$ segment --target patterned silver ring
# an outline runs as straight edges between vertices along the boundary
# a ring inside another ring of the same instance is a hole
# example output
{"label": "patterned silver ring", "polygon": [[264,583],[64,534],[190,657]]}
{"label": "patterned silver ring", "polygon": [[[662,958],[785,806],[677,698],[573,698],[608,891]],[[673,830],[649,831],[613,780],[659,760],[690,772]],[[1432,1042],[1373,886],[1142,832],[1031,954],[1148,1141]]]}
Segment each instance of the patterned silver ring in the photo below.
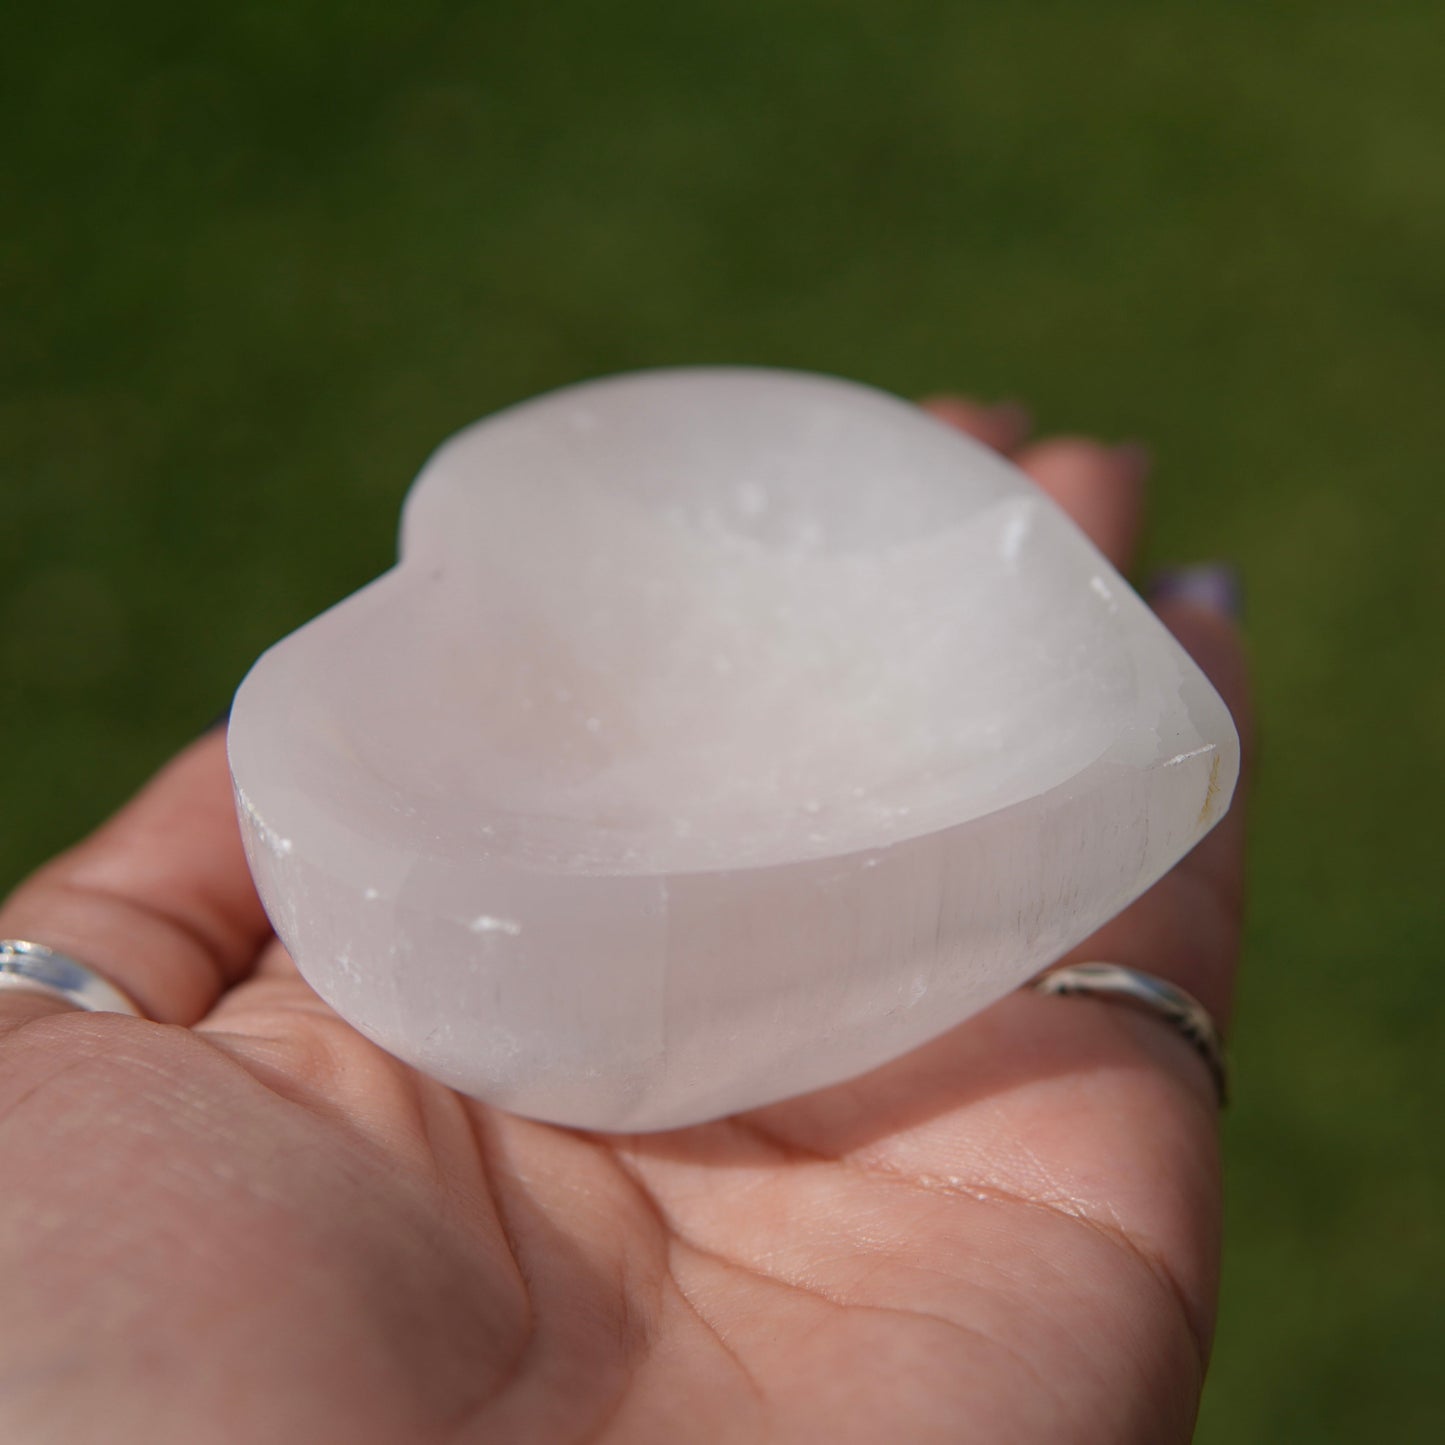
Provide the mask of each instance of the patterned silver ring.
{"label": "patterned silver ring", "polygon": [[0,940],[0,990],[13,989],[39,993],[62,1000],[79,1010],[117,1013],[143,1018],[140,1008],[127,995],[92,969],[73,958],[37,943],[21,940]]}
{"label": "patterned silver ring", "polygon": [[1032,982],[1032,987],[1043,994],[1092,996],[1130,1003],[1165,1020],[1187,1039],[1204,1060],[1215,1083],[1221,1108],[1228,1102],[1228,1079],[1223,1039],[1211,1015],[1197,999],[1178,986],[1145,972],[1104,961],[1061,965],[1045,972]]}

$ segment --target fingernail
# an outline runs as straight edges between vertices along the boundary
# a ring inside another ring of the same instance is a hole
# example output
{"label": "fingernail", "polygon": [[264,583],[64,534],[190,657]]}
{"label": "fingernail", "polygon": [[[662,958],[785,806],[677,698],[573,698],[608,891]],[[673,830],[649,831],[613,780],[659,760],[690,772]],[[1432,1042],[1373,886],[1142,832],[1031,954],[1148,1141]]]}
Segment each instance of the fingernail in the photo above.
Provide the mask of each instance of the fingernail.
{"label": "fingernail", "polygon": [[1239,573],[1232,565],[1220,562],[1162,571],[1154,577],[1147,592],[1152,603],[1179,602],[1216,612],[1236,620],[1243,615],[1243,590]]}
{"label": "fingernail", "polygon": [[1142,480],[1152,470],[1154,459],[1152,449],[1145,443],[1135,440],[1131,440],[1111,448],[1112,455],[1134,480]]}

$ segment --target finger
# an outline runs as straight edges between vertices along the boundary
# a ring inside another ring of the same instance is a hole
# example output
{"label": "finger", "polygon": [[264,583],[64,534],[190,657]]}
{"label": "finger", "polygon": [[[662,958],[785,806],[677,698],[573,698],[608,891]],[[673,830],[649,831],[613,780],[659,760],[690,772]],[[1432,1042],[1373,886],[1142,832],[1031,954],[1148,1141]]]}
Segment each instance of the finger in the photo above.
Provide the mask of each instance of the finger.
{"label": "finger", "polygon": [[305,980],[283,944],[273,936],[262,949],[254,969],[237,986],[226,991],[207,1015],[195,1025],[198,1032],[270,1038],[294,1035],[297,1024],[308,1027],[308,1021],[325,1020],[335,1023],[338,1015]]}
{"label": "finger", "polygon": [[987,405],[962,396],[948,395],[927,398],[921,404],[931,415],[999,452],[1010,453],[1024,442],[1031,430],[1031,416],[1025,407],[1013,401]]}
{"label": "finger", "polygon": [[190,1025],[205,1014],[223,990],[249,971],[270,929],[250,879],[234,810],[223,733],[216,731],[203,737],[173,760],[120,812],[93,835],[31,876],[0,907],[0,937],[36,941],[86,963],[127,993],[150,1019]]}
{"label": "finger", "polygon": [[1015,455],[1016,462],[1051,498],[1061,506],[1117,569],[1127,571],[1134,559],[1143,522],[1146,481],[1152,465],[1148,450],[1135,442],[1112,447],[1085,437],[1047,439],[1024,448]]}

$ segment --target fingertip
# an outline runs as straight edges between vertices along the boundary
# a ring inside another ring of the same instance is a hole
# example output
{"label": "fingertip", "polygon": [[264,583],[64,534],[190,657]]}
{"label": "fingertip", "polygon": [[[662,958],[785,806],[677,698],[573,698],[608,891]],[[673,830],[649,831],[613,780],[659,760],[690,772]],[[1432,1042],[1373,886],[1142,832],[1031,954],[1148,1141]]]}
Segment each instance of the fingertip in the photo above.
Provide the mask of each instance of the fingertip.
{"label": "fingertip", "polygon": [[947,394],[926,398],[920,404],[930,415],[1001,453],[1010,453],[1025,441],[1032,428],[1032,417],[1027,408],[1017,401],[1007,400],[992,404],[985,404],[961,395]]}
{"label": "fingertip", "polygon": [[1018,452],[1016,459],[1020,467],[1063,509],[1118,570],[1126,571],[1134,556],[1143,520],[1146,483],[1153,457],[1141,443],[1131,442],[1112,447],[1087,437],[1069,436],[1040,441]]}
{"label": "fingertip", "polygon": [[990,414],[998,425],[1009,427],[1015,438],[1014,445],[1021,443],[1031,433],[1034,423],[1032,412],[1026,405],[1014,399],[1006,399],[993,404],[990,408]]}

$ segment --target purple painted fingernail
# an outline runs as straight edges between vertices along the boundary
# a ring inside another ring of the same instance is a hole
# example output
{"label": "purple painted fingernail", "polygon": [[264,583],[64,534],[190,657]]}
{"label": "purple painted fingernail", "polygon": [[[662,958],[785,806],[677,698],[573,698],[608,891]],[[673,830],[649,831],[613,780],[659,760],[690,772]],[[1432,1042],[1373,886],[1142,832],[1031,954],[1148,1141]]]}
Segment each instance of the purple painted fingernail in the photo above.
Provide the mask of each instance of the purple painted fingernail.
{"label": "purple painted fingernail", "polygon": [[1162,571],[1155,576],[1148,589],[1149,598],[1153,603],[1178,602],[1217,612],[1236,620],[1243,615],[1243,589],[1238,571],[1228,563],[1211,563]]}

